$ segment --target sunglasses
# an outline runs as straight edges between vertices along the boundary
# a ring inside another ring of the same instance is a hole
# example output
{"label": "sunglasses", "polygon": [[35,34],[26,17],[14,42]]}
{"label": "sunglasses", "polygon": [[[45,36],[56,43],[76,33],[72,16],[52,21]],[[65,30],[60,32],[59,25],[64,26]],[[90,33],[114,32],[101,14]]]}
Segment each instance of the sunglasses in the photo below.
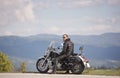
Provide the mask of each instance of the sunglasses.
{"label": "sunglasses", "polygon": [[67,37],[62,37],[65,38]]}

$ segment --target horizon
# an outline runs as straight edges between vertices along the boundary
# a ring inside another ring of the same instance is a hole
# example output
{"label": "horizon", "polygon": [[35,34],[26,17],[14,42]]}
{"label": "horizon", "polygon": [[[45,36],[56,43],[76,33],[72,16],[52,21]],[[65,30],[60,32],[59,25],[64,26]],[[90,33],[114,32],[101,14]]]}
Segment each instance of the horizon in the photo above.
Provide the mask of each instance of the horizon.
{"label": "horizon", "polygon": [[[40,35],[51,35],[62,36],[64,34],[54,34],[42,33],[38,33],[40,34],[27,35],[0,35],[0,37],[7,37],[12,36],[25,37],[35,36]],[[81,34],[67,34],[70,36],[75,36],[73,35],[82,36],[99,36],[105,34],[119,34],[120,32],[105,32],[107,33],[95,34],[89,34],[85,35]],[[66,34],[66,33],[65,32],[65,34]]]}

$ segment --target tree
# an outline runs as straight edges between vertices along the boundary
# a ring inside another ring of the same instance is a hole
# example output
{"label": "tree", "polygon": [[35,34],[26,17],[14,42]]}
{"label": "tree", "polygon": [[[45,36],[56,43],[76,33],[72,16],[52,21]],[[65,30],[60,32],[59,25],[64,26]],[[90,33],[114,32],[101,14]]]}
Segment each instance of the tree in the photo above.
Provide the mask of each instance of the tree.
{"label": "tree", "polygon": [[25,73],[26,71],[26,62],[22,62],[21,67],[22,72]]}
{"label": "tree", "polygon": [[10,72],[12,70],[13,66],[12,62],[11,61],[8,57],[8,55],[2,52],[0,52],[0,72]]}

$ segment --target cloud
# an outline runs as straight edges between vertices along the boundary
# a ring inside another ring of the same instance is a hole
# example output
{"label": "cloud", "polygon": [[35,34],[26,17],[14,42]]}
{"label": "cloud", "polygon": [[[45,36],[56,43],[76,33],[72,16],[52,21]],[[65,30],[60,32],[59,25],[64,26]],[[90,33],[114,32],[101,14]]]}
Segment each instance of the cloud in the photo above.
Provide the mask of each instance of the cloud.
{"label": "cloud", "polygon": [[0,26],[5,26],[15,23],[19,22],[17,23],[22,22],[33,22],[37,21],[36,9],[37,10],[41,10],[43,8],[47,8],[48,6],[48,4],[44,2],[40,1],[36,2],[33,1],[35,0],[0,0],[0,19],[1,23],[0,21]]}
{"label": "cloud", "polygon": [[111,26],[107,25],[93,25],[95,26],[90,26],[86,28],[83,27],[81,30],[82,33],[93,34],[98,34],[107,32],[111,32]]}
{"label": "cloud", "polygon": [[120,0],[107,0],[109,5],[120,5]]}
{"label": "cloud", "polygon": [[[16,20],[16,18],[13,19],[14,16],[15,18],[14,10],[16,6],[16,3],[14,8],[13,3],[15,2],[12,0],[8,2],[8,0],[0,0],[0,19],[1,23],[0,21],[0,27],[2,25],[6,25],[6,23],[10,24],[12,22]],[[11,10],[11,8],[12,8],[12,9]]]}
{"label": "cloud", "polygon": [[15,14],[16,14],[16,18],[20,21],[24,21],[22,22],[27,21],[34,21],[35,20],[35,16],[33,8],[34,8],[34,4],[30,1],[23,7],[18,9],[16,9]]}
{"label": "cloud", "polygon": [[39,9],[40,10],[44,9],[48,9],[50,5],[50,2],[47,0],[43,1],[38,1],[40,2],[36,3],[35,8]]}
{"label": "cloud", "polygon": [[[82,17],[84,18],[76,19],[63,19],[59,20],[61,19],[58,20],[54,19],[56,20],[49,19],[51,20],[41,20],[41,24],[45,27],[43,28],[44,30],[42,31],[49,33],[61,34],[61,33],[76,34],[99,34],[107,32],[119,32],[120,30],[116,30],[117,27],[116,26],[117,21],[115,17],[114,19],[116,20],[114,20],[111,18],[108,19],[107,17],[106,19],[104,18],[86,17],[87,18]],[[87,22],[87,26],[86,24]],[[46,30],[47,29],[49,30]]]}
{"label": "cloud", "polygon": [[120,19],[120,17],[119,16],[115,16],[113,17],[84,17],[83,20],[87,22],[90,22],[96,24],[101,24],[114,25],[114,26],[119,23]]}
{"label": "cloud", "polygon": [[67,0],[60,0],[62,1],[58,2],[58,5],[63,8],[73,8],[80,7],[89,6],[93,3],[92,2],[91,0],[69,0],[71,1]]}
{"label": "cloud", "polygon": [[7,25],[17,22],[22,21],[31,21],[35,19],[35,16],[33,10],[33,5],[31,1],[32,0],[0,0],[0,21],[3,21],[1,22],[0,23],[0,25],[4,25],[2,26]]}
{"label": "cloud", "polygon": [[3,35],[3,34],[6,35],[14,35],[14,33],[10,31],[5,31],[3,32],[2,33],[2,34],[0,34],[1,35]]}
{"label": "cloud", "polygon": [[96,6],[109,5],[120,5],[120,0],[60,0],[58,3],[59,6],[63,8],[79,8],[92,6]]}
{"label": "cloud", "polygon": [[[54,34],[58,34],[60,35],[64,33],[73,34],[80,34],[84,35],[95,34],[101,34],[107,32],[119,32],[120,30],[120,28],[116,26],[116,23],[119,22],[116,18],[112,19],[114,18],[109,19],[99,18],[88,17],[84,18],[85,17],[78,19],[47,19],[38,21],[41,22],[37,25],[36,26],[30,25],[25,26],[25,29],[23,25],[23,27],[19,27],[19,26],[14,29],[14,30],[9,28],[5,29],[2,30],[4,31],[0,31],[0,35],[17,35],[22,36],[33,35],[41,33]],[[112,20],[113,22],[113,23],[111,22]],[[13,26],[12,28],[14,28]]]}
{"label": "cloud", "polygon": [[[98,33],[103,33],[107,31],[120,31],[120,27],[117,25],[120,25],[120,21],[119,10],[118,11],[116,7],[114,8],[116,9],[111,12],[110,10],[110,15],[108,12],[108,16],[104,16],[105,13],[106,15],[106,11],[102,10],[103,12],[102,17],[98,15],[101,14],[95,11],[98,16],[98,18],[96,15],[90,16],[91,14],[92,13],[88,14],[89,17],[86,17],[83,13],[83,16],[79,14],[79,12],[78,11],[74,12],[72,9],[68,10],[59,9],[62,8],[80,8],[87,7],[88,11],[90,6],[99,6],[106,5],[110,8],[112,8],[107,5],[119,5],[120,4],[120,0],[56,0],[58,1],[54,0],[0,0],[0,35],[30,35],[42,33],[61,34],[61,33],[80,34]],[[70,14],[68,13],[71,12]],[[79,15],[74,15],[77,14]],[[58,13],[59,12],[61,13]],[[94,30],[96,31],[93,31]]]}

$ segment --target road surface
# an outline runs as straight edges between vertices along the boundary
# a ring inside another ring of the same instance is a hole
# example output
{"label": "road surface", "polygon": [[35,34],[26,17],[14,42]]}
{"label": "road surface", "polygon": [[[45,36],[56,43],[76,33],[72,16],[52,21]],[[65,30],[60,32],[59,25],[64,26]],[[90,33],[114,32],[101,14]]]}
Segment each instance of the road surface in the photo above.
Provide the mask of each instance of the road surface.
{"label": "road surface", "polygon": [[120,78],[120,76],[105,76],[91,75],[81,75],[67,74],[47,74],[33,73],[0,73],[0,78]]}

